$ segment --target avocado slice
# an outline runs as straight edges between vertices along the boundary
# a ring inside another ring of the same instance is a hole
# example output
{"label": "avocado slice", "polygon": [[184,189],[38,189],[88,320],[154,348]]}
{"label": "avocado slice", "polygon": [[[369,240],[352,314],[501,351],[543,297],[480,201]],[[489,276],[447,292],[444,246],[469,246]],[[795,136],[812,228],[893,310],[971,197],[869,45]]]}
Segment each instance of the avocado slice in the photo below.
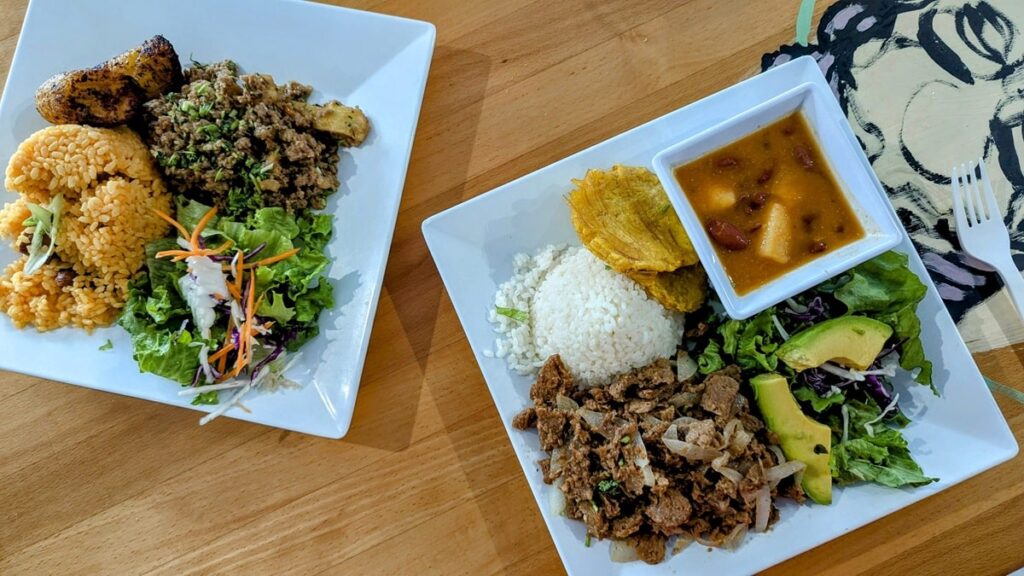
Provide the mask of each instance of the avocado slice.
{"label": "avocado slice", "polygon": [[791,392],[787,380],[779,374],[762,374],[751,379],[750,383],[753,389],[756,400],[768,428],[779,437],[782,449],[788,459],[803,462],[806,466],[801,484],[805,492],[815,503],[827,505],[832,502],[832,480],[829,462],[831,447],[831,431],[829,427],[804,415]]}
{"label": "avocado slice", "polygon": [[875,360],[894,330],[887,324],[864,316],[843,316],[818,323],[794,335],[777,350],[777,357],[798,372],[819,366],[828,361],[833,361],[844,366],[865,371]]}

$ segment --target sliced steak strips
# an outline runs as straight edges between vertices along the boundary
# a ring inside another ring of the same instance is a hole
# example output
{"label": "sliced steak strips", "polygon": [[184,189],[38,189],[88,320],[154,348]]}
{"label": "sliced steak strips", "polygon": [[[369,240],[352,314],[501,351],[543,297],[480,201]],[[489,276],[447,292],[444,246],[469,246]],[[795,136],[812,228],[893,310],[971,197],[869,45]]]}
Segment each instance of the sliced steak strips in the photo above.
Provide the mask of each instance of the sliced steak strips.
{"label": "sliced steak strips", "polygon": [[[541,448],[552,456],[540,462],[545,482],[556,484],[565,497],[565,515],[585,523],[590,536],[626,541],[643,561],[656,564],[664,559],[669,538],[681,536],[712,545],[726,544],[728,536],[736,530],[755,526],[757,494],[767,483],[765,471],[778,464],[768,445],[778,439],[772,437],[741,392],[740,369],[730,366],[699,381],[677,382],[670,361],[663,359],[615,378],[607,387],[578,389],[567,367],[556,354],[547,360],[529,394],[534,403],[512,420],[517,429],[536,428]],[[678,439],[725,458],[726,473],[742,480],[737,483],[721,472],[723,462],[695,461],[671,451],[661,438],[675,426]],[[771,490],[772,497],[782,494],[801,501],[804,493],[790,477]],[[731,430],[743,429],[745,444],[726,446],[725,428],[732,420]],[[777,521],[778,513],[773,509],[768,522]]]}

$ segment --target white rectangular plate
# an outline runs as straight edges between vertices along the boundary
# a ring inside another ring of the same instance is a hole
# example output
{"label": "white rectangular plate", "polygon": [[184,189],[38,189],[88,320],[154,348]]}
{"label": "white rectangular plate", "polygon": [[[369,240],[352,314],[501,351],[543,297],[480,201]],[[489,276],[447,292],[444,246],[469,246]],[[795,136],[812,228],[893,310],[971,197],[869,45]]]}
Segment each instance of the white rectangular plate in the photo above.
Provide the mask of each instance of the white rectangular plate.
{"label": "white rectangular plate", "polygon": [[[244,72],[270,73],[280,84],[291,79],[314,87],[312,103],[334,99],[363,108],[372,123],[370,135],[360,148],[342,151],[339,191],[331,197],[326,210],[334,215],[334,236],[326,251],[333,261],[328,276],[335,289],[336,306],[320,317],[321,334],[303,348],[302,360],[287,375],[303,387],[247,398],[249,412],[234,408],[226,416],[337,439],[348,431],[396,219],[435,38],[435,28],[429,23],[305,2],[286,0],[165,0],[140,2],[128,0],[31,0],[0,105],[0,161],[4,166],[22,140],[47,125],[34,109],[34,91],[54,73],[96,65],[159,33],[171,41],[185,65],[191,57],[203,62],[233,59]],[[127,334],[117,326],[89,333],[68,328],[42,334],[30,328],[18,331],[6,316],[0,318],[0,368],[78,385],[191,408],[174,382],[137,371]],[[0,248],[0,266],[6,266],[16,255],[6,245]],[[0,202],[12,201],[16,195],[4,190]],[[97,350],[109,337],[113,351]]]}
{"label": "white rectangular plate", "polygon": [[898,490],[872,485],[836,489],[832,506],[798,505],[781,500],[782,518],[768,534],[749,535],[744,545],[732,553],[694,545],[658,566],[610,563],[607,541],[584,547],[584,524],[554,514],[547,502],[547,490],[536,462],[543,457],[535,434],[510,429],[511,418],[530,403],[528,392],[533,380],[510,372],[502,359],[485,357],[484,351],[493,349],[495,334],[487,319],[497,286],[511,276],[513,255],[556,243],[578,244],[563,197],[571,190],[570,178],[582,177],[589,168],[607,168],[617,163],[649,166],[656,152],[818,75],[814,61],[807,57],[763,74],[627,132],[428,219],[422,229],[559,554],[570,574],[581,576],[593,574],[751,574],[853,530],[966,479],[1014,456],[1018,449],[1016,443],[907,236],[896,249],[910,255],[910,266],[928,286],[928,295],[917,310],[922,320],[925,351],[935,365],[934,378],[942,397],[934,397],[927,388],[902,381],[895,383],[904,409],[914,422],[904,431],[914,455],[926,473],[941,481],[918,489]]}

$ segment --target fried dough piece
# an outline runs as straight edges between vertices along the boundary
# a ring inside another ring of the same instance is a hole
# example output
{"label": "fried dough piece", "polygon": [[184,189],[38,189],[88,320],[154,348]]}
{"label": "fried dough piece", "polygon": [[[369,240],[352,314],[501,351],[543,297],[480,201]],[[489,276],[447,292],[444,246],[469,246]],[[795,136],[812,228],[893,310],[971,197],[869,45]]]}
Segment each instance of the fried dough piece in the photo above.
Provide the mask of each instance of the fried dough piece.
{"label": "fried dough piece", "polygon": [[580,239],[587,248],[618,272],[670,272],[697,263],[698,258],[682,225],[656,175],[644,168],[617,165],[608,171],[590,169],[582,180],[572,180],[576,187],[567,197],[573,225]]}
{"label": "fried dough piece", "polygon": [[705,301],[707,294],[707,283],[706,274],[700,264],[681,268],[672,272],[630,272],[626,274],[641,286],[649,296],[668,309],[680,312],[691,312],[698,309]]}

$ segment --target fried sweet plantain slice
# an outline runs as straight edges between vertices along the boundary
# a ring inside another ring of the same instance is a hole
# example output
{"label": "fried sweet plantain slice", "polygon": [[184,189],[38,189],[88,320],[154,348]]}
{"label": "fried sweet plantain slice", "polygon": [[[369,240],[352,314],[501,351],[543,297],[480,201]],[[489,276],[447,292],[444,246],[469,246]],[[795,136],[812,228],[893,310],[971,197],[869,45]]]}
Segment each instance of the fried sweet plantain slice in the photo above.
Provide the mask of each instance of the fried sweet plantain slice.
{"label": "fried sweet plantain slice", "polygon": [[626,274],[643,288],[648,295],[656,300],[666,308],[680,312],[691,312],[697,309],[704,303],[707,293],[707,283],[706,274],[700,264],[681,268],[672,272],[631,272]]}
{"label": "fried sweet plantain slice", "polygon": [[178,57],[172,45],[163,36],[155,36],[140,45],[93,68],[76,70],[57,74],[46,81],[36,92],[36,107],[42,117],[53,124],[84,124],[101,127],[115,126],[127,123],[137,115],[146,99],[155,98],[180,86],[182,82],[182,74]]}
{"label": "fried sweet plantain slice", "polygon": [[576,187],[567,197],[573,225],[580,239],[589,250],[619,272],[668,272],[697,263],[698,259],[692,245],[655,174],[644,168],[617,165],[606,171],[591,169],[582,180],[572,180]]}

